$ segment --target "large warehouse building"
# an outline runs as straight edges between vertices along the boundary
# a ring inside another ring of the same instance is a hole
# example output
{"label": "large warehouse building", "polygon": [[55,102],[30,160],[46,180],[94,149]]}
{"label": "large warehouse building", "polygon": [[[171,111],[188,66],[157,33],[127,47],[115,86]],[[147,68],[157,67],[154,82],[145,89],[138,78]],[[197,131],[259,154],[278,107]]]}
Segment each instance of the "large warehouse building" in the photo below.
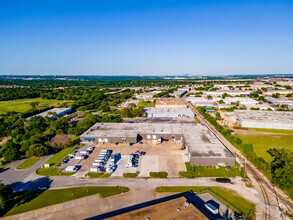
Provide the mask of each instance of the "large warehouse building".
{"label": "large warehouse building", "polygon": [[261,111],[239,110],[234,110],[237,120],[240,123],[241,127],[254,128],[259,128],[278,129],[293,130],[293,112],[279,111]]}
{"label": "large warehouse building", "polygon": [[82,142],[92,142],[96,143],[111,142],[109,143],[123,142],[136,143],[142,140],[151,140],[156,141],[160,139],[177,140],[181,140],[185,147],[186,147],[191,164],[195,166],[214,166],[218,165],[229,166],[235,166],[235,157],[206,127],[199,124],[175,123],[97,123],[80,136]]}
{"label": "large warehouse building", "polygon": [[171,109],[165,108],[148,108],[147,107],[146,112],[147,117],[164,117],[185,118],[191,118],[195,117],[195,115],[191,109],[187,108],[169,108]]}

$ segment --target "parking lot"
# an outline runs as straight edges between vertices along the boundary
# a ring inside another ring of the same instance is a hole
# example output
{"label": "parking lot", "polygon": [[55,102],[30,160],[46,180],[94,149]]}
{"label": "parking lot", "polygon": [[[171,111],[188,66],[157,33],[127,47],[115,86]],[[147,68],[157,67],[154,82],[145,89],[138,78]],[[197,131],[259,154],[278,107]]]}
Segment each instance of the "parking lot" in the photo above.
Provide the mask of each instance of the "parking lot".
{"label": "parking lot", "polygon": [[[84,162],[86,162],[88,158],[89,155],[88,155],[84,157],[86,158],[84,159],[76,159],[75,156],[71,157],[67,157],[68,161],[67,159],[68,162],[64,163],[63,161],[60,165],[60,169],[61,168],[63,172],[65,171],[66,167],[71,166],[76,166],[80,167],[80,170],[84,168]],[[84,146],[80,146],[76,147],[74,151],[70,153],[72,153],[79,156],[81,151],[85,151],[89,146],[95,146],[93,145],[86,145]]]}
{"label": "parking lot", "polygon": [[[149,141],[143,141],[143,143],[138,143],[131,146],[127,143],[120,143],[116,145],[112,143],[97,144],[94,150],[87,159],[81,161],[77,161],[74,163],[82,165],[82,166],[79,172],[89,172],[89,169],[94,165],[92,165],[95,160],[102,150],[113,150],[113,154],[122,154],[115,162],[117,166],[116,170],[112,174],[113,177],[119,177],[123,176],[123,173],[132,173],[139,172],[139,177],[149,177],[149,172],[156,172],[163,171],[168,172],[168,177],[178,177],[178,171],[185,171],[185,166],[184,162],[188,161],[186,150],[181,150],[182,145],[181,141],[170,141],[159,144],[155,141]],[[130,154],[133,154],[138,151],[139,153],[137,167],[127,166]],[[105,167],[109,167],[111,162],[109,159]],[[140,155],[140,152],[145,152],[145,155]]]}

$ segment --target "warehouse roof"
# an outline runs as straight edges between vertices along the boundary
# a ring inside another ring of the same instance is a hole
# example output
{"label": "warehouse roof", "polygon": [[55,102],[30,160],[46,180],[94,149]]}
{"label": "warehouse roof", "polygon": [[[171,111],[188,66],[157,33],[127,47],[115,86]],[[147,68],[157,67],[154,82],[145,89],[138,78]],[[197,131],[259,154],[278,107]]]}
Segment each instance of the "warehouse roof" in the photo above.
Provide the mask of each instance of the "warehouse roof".
{"label": "warehouse roof", "polygon": [[185,114],[194,114],[192,110],[188,108],[157,108],[151,107],[153,108],[147,108],[146,111],[148,114],[155,113],[168,113]]}
{"label": "warehouse roof", "polygon": [[96,124],[83,134],[82,133],[81,137],[103,137],[135,137],[139,134],[171,134],[182,135],[183,139],[187,145],[192,156],[201,157],[234,157],[219,140],[204,126],[199,124],[177,123],[149,123],[145,122],[143,123],[98,123]]}
{"label": "warehouse roof", "polygon": [[270,123],[274,122],[275,123],[292,124],[293,122],[293,112],[279,111],[259,111],[241,110],[234,110],[234,111],[239,118],[243,121],[258,121],[264,123]]}
{"label": "warehouse roof", "polygon": [[161,99],[156,99],[156,105],[186,105],[181,99],[177,98],[159,98]]}
{"label": "warehouse roof", "polygon": [[[49,117],[55,117],[55,113],[56,114],[58,115],[71,110],[71,108],[52,108],[52,109],[42,112],[33,116],[32,117],[33,117],[38,116],[44,117],[48,116]],[[27,118],[28,121],[31,117],[29,117],[30,118]],[[48,114],[51,113],[53,114]]]}
{"label": "warehouse roof", "polygon": [[232,153],[224,146],[223,145],[206,127],[201,125],[193,126],[182,124],[181,127],[183,131],[183,135],[186,143],[192,156],[199,157],[233,157]]}

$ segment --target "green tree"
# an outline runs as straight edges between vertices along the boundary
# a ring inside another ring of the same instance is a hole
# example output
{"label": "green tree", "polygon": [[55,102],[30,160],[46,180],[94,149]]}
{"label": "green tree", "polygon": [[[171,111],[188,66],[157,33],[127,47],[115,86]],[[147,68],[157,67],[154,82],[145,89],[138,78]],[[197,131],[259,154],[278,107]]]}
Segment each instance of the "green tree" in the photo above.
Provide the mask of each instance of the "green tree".
{"label": "green tree", "polygon": [[5,184],[0,183],[0,208],[2,211],[5,207],[9,199],[10,200],[12,198],[13,194],[13,190],[4,185]]}
{"label": "green tree", "polygon": [[288,190],[293,188],[293,152],[288,150],[282,149],[274,149],[276,148],[266,151],[273,157],[273,161],[271,163],[271,171],[272,177],[274,182],[279,184],[282,189],[284,189]]}
{"label": "green tree", "polygon": [[48,147],[46,147],[40,144],[34,144],[33,146],[32,144],[26,152],[26,156],[29,157],[36,156],[40,157],[38,156],[43,156],[47,154],[48,154],[49,150],[48,151]]}

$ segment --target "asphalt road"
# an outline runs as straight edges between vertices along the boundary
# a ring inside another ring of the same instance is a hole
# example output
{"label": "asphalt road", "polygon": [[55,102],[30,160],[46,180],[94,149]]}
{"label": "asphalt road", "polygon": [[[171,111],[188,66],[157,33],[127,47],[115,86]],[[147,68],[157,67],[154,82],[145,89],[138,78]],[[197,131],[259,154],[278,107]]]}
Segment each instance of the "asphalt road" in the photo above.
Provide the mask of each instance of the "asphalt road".
{"label": "asphalt road", "polygon": [[0,172],[0,182],[11,187],[16,191],[25,190],[30,190],[33,186],[40,185],[42,184],[40,183],[46,179],[39,178],[41,177],[37,175],[36,176],[35,172],[41,165],[42,164],[48,160],[52,155],[48,155],[50,156],[45,156],[43,157],[31,167],[27,169],[21,170],[15,170],[16,167],[24,161],[25,160],[20,160],[13,163],[8,166],[2,170]]}

